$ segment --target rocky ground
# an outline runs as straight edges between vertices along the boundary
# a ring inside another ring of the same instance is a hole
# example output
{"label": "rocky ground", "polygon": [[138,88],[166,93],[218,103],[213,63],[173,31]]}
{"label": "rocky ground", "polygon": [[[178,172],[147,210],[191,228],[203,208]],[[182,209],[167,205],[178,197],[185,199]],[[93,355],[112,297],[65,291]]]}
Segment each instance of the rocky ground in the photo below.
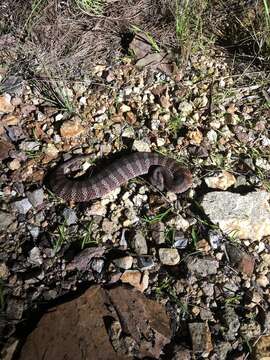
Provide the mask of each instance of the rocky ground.
{"label": "rocky ground", "polygon": [[[269,278],[270,258],[270,141],[269,132],[270,100],[269,73],[241,62],[236,67],[227,51],[215,47],[192,54],[184,71],[171,67],[156,52],[146,59],[140,43],[132,42],[137,60],[125,57],[114,66],[97,65],[79,81],[65,82],[61,79],[50,78],[27,81],[11,74],[5,61],[0,68],[1,85],[0,106],[0,193],[1,199],[0,222],[0,289],[2,357],[9,360],[24,334],[32,329],[43,310],[70,299],[58,308],[55,318],[41,318],[35,340],[30,337],[23,350],[21,359],[29,359],[28,353],[37,342],[46,350],[46,340],[52,349],[52,339],[46,339],[44,328],[51,329],[64,318],[86,303],[90,304],[89,311],[115,320],[106,327],[97,314],[94,323],[98,325],[92,331],[97,345],[103,349],[102,359],[122,358],[212,359],[261,359],[270,352]],[[194,178],[192,189],[182,195],[157,191],[143,178],[135,179],[101,199],[85,204],[69,204],[56,197],[47,186],[46,175],[58,162],[79,154],[89,154],[89,161],[83,162],[82,171],[94,171],[124,154],[133,151],[153,151],[173,157],[191,170]],[[64,324],[62,328],[77,328],[82,318],[88,325],[87,313],[76,316],[73,322]],[[127,303],[140,323],[137,328],[125,307]],[[61,358],[61,353],[51,353],[48,359]],[[55,335],[59,340],[63,335],[60,327]],[[102,302],[115,311],[108,314]],[[94,284],[82,297],[83,290]],[[87,344],[87,354],[94,353]],[[142,338],[148,339],[144,345]]]}

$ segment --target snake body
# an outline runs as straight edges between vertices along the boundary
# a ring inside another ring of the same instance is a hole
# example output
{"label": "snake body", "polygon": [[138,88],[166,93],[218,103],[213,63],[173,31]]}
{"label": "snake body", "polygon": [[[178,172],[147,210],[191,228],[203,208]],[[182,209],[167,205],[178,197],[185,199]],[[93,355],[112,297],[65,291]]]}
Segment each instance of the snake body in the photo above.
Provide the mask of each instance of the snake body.
{"label": "snake body", "polygon": [[122,185],[131,179],[149,173],[150,168],[154,167],[150,177],[150,182],[160,190],[165,189],[177,193],[181,193],[187,190],[192,185],[192,177],[190,171],[182,167],[174,159],[166,157],[156,153],[140,152],[127,155],[112,163],[93,176],[87,179],[71,179],[66,176],[65,169],[74,159],[69,160],[56,168],[50,178],[50,185],[52,190],[60,197],[67,201],[80,202],[84,202],[102,197],[116,188]]}

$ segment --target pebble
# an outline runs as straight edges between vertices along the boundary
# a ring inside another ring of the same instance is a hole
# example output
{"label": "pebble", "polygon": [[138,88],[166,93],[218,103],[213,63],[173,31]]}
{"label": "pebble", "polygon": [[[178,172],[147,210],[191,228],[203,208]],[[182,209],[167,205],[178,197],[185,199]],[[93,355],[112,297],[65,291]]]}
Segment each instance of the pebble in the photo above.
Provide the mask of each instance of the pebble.
{"label": "pebble", "polygon": [[232,186],[236,183],[236,179],[233,174],[230,173],[226,171],[222,171],[221,173],[216,176],[211,177],[207,177],[204,179],[208,187],[216,189],[225,190]]}
{"label": "pebble", "polygon": [[131,138],[131,139],[135,137],[135,132],[133,128],[131,127],[127,127],[123,130],[122,135],[122,137]]}
{"label": "pebble", "polygon": [[15,108],[11,103],[11,95],[6,93],[0,96],[0,113],[9,113],[13,112],[14,108]]}
{"label": "pebble", "polygon": [[0,209],[0,230],[6,230],[15,220],[15,219],[12,213],[1,211]]}
{"label": "pebble", "polygon": [[37,207],[43,204],[44,198],[44,193],[43,189],[39,189],[32,192],[28,192],[27,195],[28,200],[29,200],[33,207]]}
{"label": "pebble", "polygon": [[77,217],[76,213],[73,209],[67,208],[65,208],[63,212],[63,215],[67,226],[69,226],[77,223],[78,218]]}
{"label": "pebble", "polygon": [[27,198],[25,198],[19,201],[14,202],[13,204],[16,210],[21,214],[26,214],[32,207],[32,205]]}
{"label": "pebble", "polygon": [[174,240],[173,247],[178,249],[182,249],[186,248],[188,244],[188,240],[185,236],[181,231],[176,231],[174,236]]}
{"label": "pebble", "polygon": [[45,147],[44,152],[45,154],[52,159],[54,159],[58,157],[58,154],[59,152],[55,145],[51,143],[50,143]]}
{"label": "pebble", "polygon": [[87,211],[87,215],[90,216],[95,215],[105,217],[107,212],[107,209],[105,205],[104,205],[99,201],[95,203],[91,205],[91,206]]}
{"label": "pebble", "polygon": [[20,161],[17,159],[15,159],[11,161],[8,165],[8,166],[12,171],[17,170],[21,167]]}
{"label": "pebble", "polygon": [[196,275],[198,275],[204,277],[211,275],[213,275],[217,273],[219,265],[219,262],[215,260],[204,258],[189,258],[187,261],[187,267],[190,272]]}
{"label": "pebble", "polygon": [[19,146],[20,150],[27,151],[35,151],[39,150],[40,145],[39,142],[35,141],[26,141],[22,142]]}
{"label": "pebble", "polygon": [[30,250],[28,261],[33,265],[39,266],[40,265],[43,263],[43,259],[41,255],[40,250],[38,247],[35,247]]}
{"label": "pebble", "polygon": [[1,262],[0,265],[0,279],[5,280],[7,280],[10,274],[9,270],[7,266],[4,262]]}
{"label": "pebble", "polygon": [[165,265],[172,266],[177,265],[180,261],[180,256],[177,249],[171,248],[160,248],[159,251],[159,258],[162,264]]}
{"label": "pebble", "polygon": [[188,324],[188,327],[190,334],[192,342],[192,349],[194,353],[202,353],[207,354],[211,352],[213,348],[211,337],[211,333],[209,327],[207,323],[195,322]]}
{"label": "pebble", "polygon": [[149,284],[149,276],[148,271],[142,272],[141,272],[137,270],[126,270],[121,276],[121,281],[125,283],[128,283],[139,290],[139,291],[143,292],[148,288]]}
{"label": "pebble", "polygon": [[159,245],[165,243],[165,227],[164,223],[160,222],[159,222],[152,224],[150,227],[153,241],[154,241],[156,245]]}
{"label": "pebble", "polygon": [[135,252],[139,255],[144,255],[148,253],[148,249],[147,244],[145,237],[141,231],[137,231],[133,239],[132,240],[132,246]]}
{"label": "pebble", "polygon": [[133,257],[131,256],[127,256],[123,257],[116,259],[113,260],[113,263],[117,266],[122,269],[127,270],[131,268],[133,263]]}
{"label": "pebble", "polygon": [[149,145],[146,141],[140,140],[135,140],[133,144],[132,149],[137,151],[140,152],[150,152],[151,150]]}
{"label": "pebble", "polygon": [[138,261],[138,265],[141,271],[142,270],[148,270],[154,267],[154,265],[155,265],[152,257],[148,256],[139,256],[137,260]]}
{"label": "pebble", "polygon": [[84,133],[85,132],[85,128],[81,125],[80,119],[77,119],[76,117],[76,119],[65,121],[62,125],[60,129],[60,135],[64,138],[70,138],[78,136]]}

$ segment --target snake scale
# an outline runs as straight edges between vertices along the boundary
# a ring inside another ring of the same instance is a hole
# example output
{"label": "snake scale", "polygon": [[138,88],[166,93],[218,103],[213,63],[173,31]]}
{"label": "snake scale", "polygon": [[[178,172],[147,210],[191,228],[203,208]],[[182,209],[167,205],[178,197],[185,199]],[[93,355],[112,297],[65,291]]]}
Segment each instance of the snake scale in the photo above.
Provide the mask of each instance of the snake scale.
{"label": "snake scale", "polygon": [[156,153],[144,152],[137,152],[122,157],[109,165],[96,174],[86,179],[71,179],[66,176],[65,170],[67,166],[73,163],[75,159],[69,160],[56,168],[51,175],[49,180],[52,191],[65,200],[75,202],[86,202],[90,200],[99,198],[110,192],[135,177],[150,173],[150,182],[161,191],[165,189],[176,193],[180,193],[184,192],[192,186],[192,177],[190,171],[180,166],[174,159],[166,157]]}

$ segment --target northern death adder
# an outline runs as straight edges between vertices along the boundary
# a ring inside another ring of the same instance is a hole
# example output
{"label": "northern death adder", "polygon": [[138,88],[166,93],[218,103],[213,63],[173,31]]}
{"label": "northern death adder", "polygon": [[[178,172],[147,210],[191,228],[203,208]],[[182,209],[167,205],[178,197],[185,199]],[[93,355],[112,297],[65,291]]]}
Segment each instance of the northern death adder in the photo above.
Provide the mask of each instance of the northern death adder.
{"label": "northern death adder", "polygon": [[191,187],[192,183],[192,176],[190,171],[182,167],[173,159],[156,153],[146,152],[139,152],[126,155],[107,166],[95,175],[91,176],[86,179],[71,179],[66,176],[65,170],[68,165],[73,163],[76,159],[69,160],[56,168],[52,173],[49,179],[51,189],[60,197],[67,201],[80,202],[84,202],[101,197],[127,182],[130,179],[149,173],[150,169],[150,182],[161,191],[165,189],[177,193],[183,193]]}

